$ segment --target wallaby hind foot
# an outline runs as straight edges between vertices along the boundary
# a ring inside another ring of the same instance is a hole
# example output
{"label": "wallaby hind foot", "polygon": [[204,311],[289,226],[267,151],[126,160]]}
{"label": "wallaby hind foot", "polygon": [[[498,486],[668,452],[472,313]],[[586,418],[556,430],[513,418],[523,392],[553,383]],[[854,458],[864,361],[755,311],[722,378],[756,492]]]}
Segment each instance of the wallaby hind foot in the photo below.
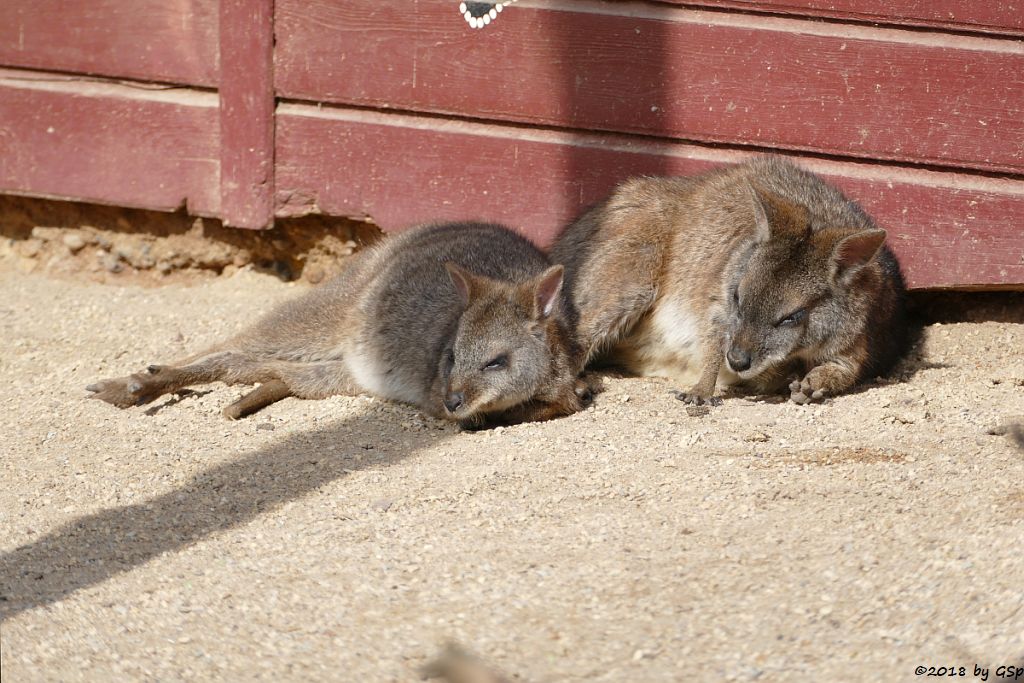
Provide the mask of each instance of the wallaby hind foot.
{"label": "wallaby hind foot", "polygon": [[102,400],[122,408],[142,405],[149,403],[165,394],[172,393],[187,386],[189,382],[180,382],[169,366],[149,365],[145,371],[124,377],[107,379],[88,385],[85,389],[94,395],[90,397]]}

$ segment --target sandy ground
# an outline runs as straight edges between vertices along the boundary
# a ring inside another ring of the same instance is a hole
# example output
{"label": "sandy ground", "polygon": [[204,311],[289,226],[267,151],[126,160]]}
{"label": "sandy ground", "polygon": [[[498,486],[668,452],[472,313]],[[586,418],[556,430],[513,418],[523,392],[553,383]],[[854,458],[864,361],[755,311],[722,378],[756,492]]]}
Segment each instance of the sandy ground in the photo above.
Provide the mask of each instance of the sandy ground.
{"label": "sandy ground", "polygon": [[1024,663],[1024,453],[990,429],[1024,412],[1024,324],[990,322],[933,325],[899,378],[813,408],[735,397],[705,417],[689,416],[662,380],[610,379],[595,407],[570,419],[466,434],[403,407],[363,397],[310,402],[288,399],[247,420],[229,423],[218,412],[243,390],[218,386],[126,411],[86,398],[85,383],[198,350],[301,288],[244,270],[190,287],[139,288],[54,279],[0,264],[0,328],[3,336],[0,403],[7,422],[0,438],[0,658],[4,681],[265,680],[409,681],[446,640],[457,640],[516,681],[914,680],[916,667],[964,667],[966,672]]}

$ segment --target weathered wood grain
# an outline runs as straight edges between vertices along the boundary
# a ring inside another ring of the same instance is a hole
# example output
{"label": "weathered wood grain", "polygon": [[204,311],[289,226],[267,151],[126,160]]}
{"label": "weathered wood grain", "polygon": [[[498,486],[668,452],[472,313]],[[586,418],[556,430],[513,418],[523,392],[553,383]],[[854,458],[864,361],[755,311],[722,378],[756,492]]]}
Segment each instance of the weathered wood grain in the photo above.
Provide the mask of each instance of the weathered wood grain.
{"label": "weathered wood grain", "polygon": [[1024,3],[1020,0],[995,0],[987,2],[966,2],[962,0],[694,0],[661,0],[673,4],[694,6],[694,5],[823,17],[835,19],[874,22],[884,24],[905,25],[1013,35],[1024,35]]}
{"label": "weathered wood grain", "polygon": [[220,94],[221,186],[221,216],[226,225],[247,228],[264,228],[272,225],[274,213],[274,112],[275,102],[273,86],[273,0],[221,0],[220,21],[221,63]]}
{"label": "weathered wood grain", "polygon": [[196,215],[216,215],[219,209],[218,174],[219,141],[217,96],[213,94],[182,89],[156,90],[87,81],[68,76],[0,69],[0,192],[89,201],[162,210],[186,209]]}
{"label": "weathered wood grain", "polygon": [[0,65],[207,86],[215,86],[218,76],[218,0],[90,0],[86,2],[69,2],[61,0],[3,0],[0,4]]}
{"label": "weathered wood grain", "polygon": [[628,3],[566,2],[516,7],[485,31],[468,31],[448,0],[420,0],[416,3],[382,3],[372,0],[277,0],[276,84],[279,94],[289,98],[438,113],[563,127],[634,132],[694,141],[748,145],[1012,173],[1024,172],[1024,42],[948,35]]}
{"label": "weathered wood grain", "polygon": [[[292,104],[279,106],[276,144],[278,216],[293,216],[313,212],[367,218],[392,231],[430,220],[471,218],[509,223],[542,245],[549,243],[558,229],[585,205],[602,199],[619,181],[637,174],[689,174],[746,157],[741,153],[692,145],[492,125],[424,117]],[[800,163],[833,181],[864,206],[890,234],[890,242],[902,260],[912,288],[1024,286],[1024,232],[1015,227],[1024,213],[1024,182],[867,164],[798,159]]]}

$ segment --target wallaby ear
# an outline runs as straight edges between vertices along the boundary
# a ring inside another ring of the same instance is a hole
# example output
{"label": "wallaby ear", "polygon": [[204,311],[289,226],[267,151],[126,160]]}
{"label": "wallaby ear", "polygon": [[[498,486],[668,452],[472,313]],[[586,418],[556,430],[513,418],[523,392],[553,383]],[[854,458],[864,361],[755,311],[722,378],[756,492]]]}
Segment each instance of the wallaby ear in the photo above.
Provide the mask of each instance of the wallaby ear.
{"label": "wallaby ear", "polygon": [[453,262],[449,261],[444,264],[447,271],[463,305],[467,305],[471,299],[473,295],[475,280],[473,275]]}
{"label": "wallaby ear", "polygon": [[833,250],[832,256],[837,268],[837,273],[841,274],[864,265],[872,259],[884,243],[887,234],[885,230],[879,229],[868,229],[856,233],[839,240]]}
{"label": "wallaby ear", "polygon": [[537,279],[534,292],[535,304],[535,318],[542,319],[548,317],[553,311],[563,284],[564,276],[564,266],[556,265],[548,269]]}
{"label": "wallaby ear", "polygon": [[755,241],[758,243],[765,243],[771,238],[771,228],[762,196],[754,185],[748,181],[746,185],[750,196],[754,211],[755,223]]}
{"label": "wallaby ear", "polygon": [[760,244],[774,238],[801,239],[810,235],[810,221],[807,209],[759,187],[748,180],[747,185],[754,210],[755,226],[755,241]]}

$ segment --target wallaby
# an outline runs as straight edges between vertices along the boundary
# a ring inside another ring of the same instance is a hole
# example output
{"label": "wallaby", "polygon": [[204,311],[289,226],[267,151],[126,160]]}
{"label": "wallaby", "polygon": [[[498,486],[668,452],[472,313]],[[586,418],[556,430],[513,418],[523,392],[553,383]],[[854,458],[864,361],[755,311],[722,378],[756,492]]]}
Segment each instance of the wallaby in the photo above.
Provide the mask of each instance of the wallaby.
{"label": "wallaby", "polygon": [[501,226],[475,223],[448,223],[409,230],[360,253],[339,276],[293,301],[283,304],[242,334],[173,365],[150,365],[145,371],[126,377],[105,380],[86,387],[98,398],[121,407],[140,405],[190,385],[220,381],[230,384],[262,384],[224,409],[224,414],[235,420],[288,396],[312,399],[363,392],[414,405],[431,416],[457,421],[465,428],[555,418],[583,409],[591,392],[574,370],[578,350],[566,320],[562,298],[563,266],[551,266],[542,253],[526,239]]}
{"label": "wallaby", "polygon": [[814,175],[781,158],[768,156],[689,178],[637,178],[623,183],[610,197],[567,228],[549,251],[553,262],[566,265],[566,280],[582,352],[580,366],[602,359],[641,375],[666,376],[690,387],[676,396],[688,403],[716,403],[715,384],[745,383],[757,392],[789,391],[792,401],[802,404],[833,396],[890,369],[904,349],[906,336],[904,284],[896,258],[884,244],[886,235],[858,205]]}

